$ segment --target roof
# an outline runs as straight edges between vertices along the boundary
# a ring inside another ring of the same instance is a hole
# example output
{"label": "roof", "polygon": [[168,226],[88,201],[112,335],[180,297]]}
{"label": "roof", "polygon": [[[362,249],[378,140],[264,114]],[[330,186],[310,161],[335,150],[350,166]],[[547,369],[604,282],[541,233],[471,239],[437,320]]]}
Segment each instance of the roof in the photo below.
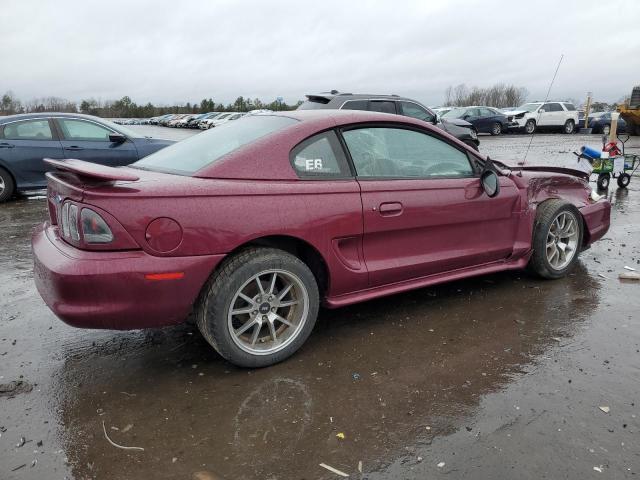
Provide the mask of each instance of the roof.
{"label": "roof", "polygon": [[53,117],[62,117],[85,118],[91,120],[101,119],[94,116],[77,113],[49,112],[37,112],[35,113],[19,114],[0,117],[0,124],[3,124],[21,120],[44,118]]}
{"label": "roof", "polygon": [[358,98],[367,99],[374,98],[400,100],[408,100],[415,101],[406,97],[402,97],[394,94],[377,94],[355,93],[341,93],[334,90],[330,92],[323,92],[315,94],[309,94],[305,95],[308,99],[315,98],[323,98],[330,101],[338,97],[347,97],[355,99],[360,99]]}

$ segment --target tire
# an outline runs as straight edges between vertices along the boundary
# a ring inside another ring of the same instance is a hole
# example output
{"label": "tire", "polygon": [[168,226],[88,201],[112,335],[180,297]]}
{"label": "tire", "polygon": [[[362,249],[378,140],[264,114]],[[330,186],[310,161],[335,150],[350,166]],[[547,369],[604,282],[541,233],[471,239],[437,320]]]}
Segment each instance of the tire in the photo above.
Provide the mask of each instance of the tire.
{"label": "tire", "polygon": [[[541,277],[548,279],[555,279],[564,277],[575,266],[581,249],[583,237],[583,225],[582,218],[576,207],[561,199],[550,199],[538,205],[534,226],[532,247],[533,253],[529,263],[529,269]],[[573,222],[568,224],[570,218]],[[571,255],[566,255],[568,250]],[[560,220],[564,218],[564,223]]]}
{"label": "tire", "polygon": [[597,186],[599,190],[604,190],[608,189],[610,182],[610,178],[611,178],[609,173],[600,173],[598,177],[597,182]]}
{"label": "tire", "polygon": [[0,203],[4,202],[10,199],[14,195],[15,191],[15,183],[10,173],[6,170],[0,167]]}
{"label": "tire", "polygon": [[606,136],[608,136],[610,133],[610,125],[606,124],[601,127],[601,133]]}
{"label": "tire", "polygon": [[563,132],[566,134],[570,134],[574,133],[575,127],[575,122],[572,120],[567,120],[564,125],[563,128]]}
{"label": "tire", "polygon": [[536,124],[535,120],[531,119],[527,121],[524,127],[524,129],[525,133],[529,134],[533,134],[535,132],[536,128]]}
{"label": "tire", "polygon": [[621,173],[618,177],[617,179],[617,183],[619,188],[627,188],[630,182],[631,178],[629,174],[625,173]]}
{"label": "tire", "polygon": [[501,134],[502,132],[502,126],[499,122],[495,122],[497,123],[494,123],[491,129],[491,135],[492,135],[496,136]]}
{"label": "tire", "polygon": [[[298,350],[307,339],[314,327],[319,307],[319,292],[315,277],[307,265],[298,258],[282,250],[271,248],[248,248],[226,259],[205,285],[195,306],[196,323],[203,336],[221,356],[237,366],[252,368],[269,366],[285,360]],[[259,290],[258,281],[265,292]],[[232,309],[239,313],[232,314]],[[281,323],[276,317],[285,321]],[[277,342],[273,342],[274,335]]]}

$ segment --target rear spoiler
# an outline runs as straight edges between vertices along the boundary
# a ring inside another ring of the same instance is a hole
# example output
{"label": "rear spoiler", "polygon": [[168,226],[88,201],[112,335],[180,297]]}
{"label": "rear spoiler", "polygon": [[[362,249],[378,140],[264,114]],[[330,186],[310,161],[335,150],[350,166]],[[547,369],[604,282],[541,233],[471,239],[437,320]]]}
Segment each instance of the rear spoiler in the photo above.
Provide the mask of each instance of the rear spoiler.
{"label": "rear spoiler", "polygon": [[44,158],[43,161],[59,170],[73,173],[81,177],[96,179],[104,181],[138,181],[140,177],[129,171],[125,171],[121,169],[75,159],[70,159],[60,160],[48,158]]}

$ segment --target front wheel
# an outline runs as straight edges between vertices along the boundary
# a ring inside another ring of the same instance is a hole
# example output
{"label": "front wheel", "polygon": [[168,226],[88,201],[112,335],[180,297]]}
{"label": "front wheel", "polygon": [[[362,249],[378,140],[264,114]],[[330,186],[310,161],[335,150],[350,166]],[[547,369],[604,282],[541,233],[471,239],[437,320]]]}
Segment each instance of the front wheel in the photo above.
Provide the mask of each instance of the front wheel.
{"label": "front wheel", "polygon": [[629,185],[631,178],[629,174],[625,173],[621,173],[618,177],[617,179],[617,183],[619,188],[625,188]]}
{"label": "front wheel", "polygon": [[270,248],[250,248],[228,259],[204,287],[195,309],[197,325],[204,337],[220,355],[235,365],[243,367],[264,367],[283,361],[297,351],[310,335],[315,323],[319,307],[319,293],[315,277],[307,265],[295,256],[281,250]]}
{"label": "front wheel", "polygon": [[538,207],[534,227],[533,246],[533,252],[529,265],[534,272],[543,278],[554,279],[563,277],[572,269],[577,260],[582,243],[583,233],[583,225],[579,211],[572,205],[562,200],[554,199],[543,202]]}
{"label": "front wheel", "polygon": [[536,128],[536,124],[534,120],[531,119],[526,122],[524,129],[526,134],[532,134],[535,132]]}
{"label": "front wheel", "polygon": [[491,135],[492,135],[496,136],[501,134],[502,132],[502,126],[499,122],[495,122],[491,129]]}
{"label": "front wheel", "polygon": [[564,125],[563,130],[565,134],[570,134],[574,133],[575,126],[575,122],[572,120],[567,120]]}
{"label": "front wheel", "polygon": [[598,177],[597,182],[597,186],[599,190],[604,190],[608,189],[610,182],[610,178],[611,178],[609,173],[600,173]]}

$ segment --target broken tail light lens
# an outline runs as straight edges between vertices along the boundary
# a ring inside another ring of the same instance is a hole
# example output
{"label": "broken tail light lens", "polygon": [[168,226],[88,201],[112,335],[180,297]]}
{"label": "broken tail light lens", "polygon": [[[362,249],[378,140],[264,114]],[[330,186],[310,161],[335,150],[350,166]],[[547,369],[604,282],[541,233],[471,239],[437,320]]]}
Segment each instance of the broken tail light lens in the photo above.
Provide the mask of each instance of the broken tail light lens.
{"label": "broken tail light lens", "polygon": [[103,244],[112,242],[114,238],[110,228],[102,217],[94,211],[88,208],[83,208],[81,212],[81,222],[84,241],[89,244]]}

